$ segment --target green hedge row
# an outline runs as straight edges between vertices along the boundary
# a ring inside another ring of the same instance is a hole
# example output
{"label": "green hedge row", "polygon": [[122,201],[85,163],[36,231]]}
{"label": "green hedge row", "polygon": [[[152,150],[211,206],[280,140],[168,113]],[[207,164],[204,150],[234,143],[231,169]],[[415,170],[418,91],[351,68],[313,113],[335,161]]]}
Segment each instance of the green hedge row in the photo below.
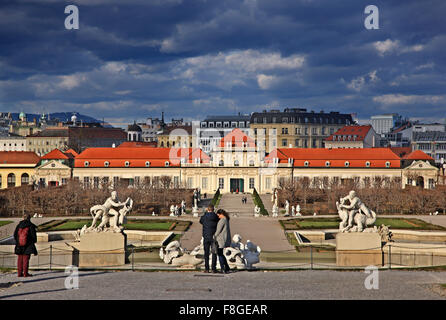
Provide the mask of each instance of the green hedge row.
{"label": "green hedge row", "polygon": [[261,211],[260,210],[260,214],[267,216],[269,215],[268,211],[266,210],[262,201],[258,193],[255,188],[252,195],[254,204],[260,207]]}
{"label": "green hedge row", "polygon": [[211,204],[215,206],[216,207],[219,201],[218,201],[220,196],[221,196],[220,190],[218,188],[216,192],[214,195],[213,199],[211,200]]}

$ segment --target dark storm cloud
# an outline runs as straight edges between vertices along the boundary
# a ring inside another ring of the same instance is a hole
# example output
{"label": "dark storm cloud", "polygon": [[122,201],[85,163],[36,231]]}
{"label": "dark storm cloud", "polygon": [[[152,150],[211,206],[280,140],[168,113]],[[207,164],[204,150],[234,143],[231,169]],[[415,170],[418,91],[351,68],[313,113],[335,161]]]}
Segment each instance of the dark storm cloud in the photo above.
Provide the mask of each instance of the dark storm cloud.
{"label": "dark storm cloud", "polygon": [[[354,0],[340,2],[316,0],[229,0],[217,1],[195,0],[75,0],[68,2],[53,0],[5,0],[0,5],[0,104],[3,110],[46,111],[86,110],[92,116],[128,119],[143,118],[163,111],[176,117],[199,118],[212,113],[250,112],[269,107],[301,106],[317,110],[355,112],[363,119],[378,112],[400,111],[420,116],[420,106],[429,107],[439,117],[444,117],[446,108],[445,77],[446,26],[443,22],[446,6],[443,1],[373,1],[380,11],[380,30],[364,29],[364,8],[371,2]],[[64,9],[67,4],[76,4],[80,11],[80,30],[64,30]]]}

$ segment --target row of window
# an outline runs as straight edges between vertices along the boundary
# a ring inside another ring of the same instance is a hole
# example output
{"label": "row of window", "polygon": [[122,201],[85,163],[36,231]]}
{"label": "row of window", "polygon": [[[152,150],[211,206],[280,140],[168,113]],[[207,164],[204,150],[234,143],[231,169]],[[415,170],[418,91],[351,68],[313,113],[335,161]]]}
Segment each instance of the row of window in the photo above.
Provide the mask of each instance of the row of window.
{"label": "row of window", "polygon": [[[218,185],[220,190],[223,190],[225,186],[225,178],[219,178],[219,180]],[[249,189],[254,189],[255,187],[255,178],[249,178]],[[267,179],[269,179],[268,177]]]}
{"label": "row of window", "polygon": [[[234,160],[234,166],[236,167],[240,166],[240,164],[239,160]],[[253,167],[254,165],[255,167],[255,163],[254,160],[250,160],[249,162],[249,166]],[[219,160],[219,166],[224,166],[224,162],[223,160]]]}
{"label": "row of window", "polygon": [[[386,161],[385,164],[386,168],[390,168],[391,164],[391,162],[390,161]],[[366,160],[365,165],[368,169],[371,165],[371,162]],[[273,164],[277,164],[279,163],[279,159],[277,158],[273,158]],[[331,166],[331,162],[330,161],[326,161],[325,163],[325,167],[329,167]],[[304,164],[305,167],[309,167],[310,165],[310,161],[305,161]],[[350,163],[349,161],[345,161],[344,166],[346,167],[350,167]],[[288,159],[288,163],[293,163],[293,159]]]}
{"label": "row of window", "polygon": [[[7,186],[8,188],[13,187],[15,187],[17,183],[17,178],[15,174],[13,173],[9,173],[7,176]],[[20,177],[21,185],[29,184],[29,176],[27,173],[23,173]],[[2,186],[2,177],[0,174],[0,189]]]}
{"label": "row of window", "polygon": [[201,128],[235,128],[239,127],[240,128],[249,127],[249,122],[244,123],[246,122],[243,121],[237,122],[234,121],[230,123],[229,121],[225,121],[223,122],[201,122]]}
{"label": "row of window", "polygon": [[[310,127],[303,127],[305,128],[297,127],[299,128],[295,128],[294,133],[296,135],[309,135],[310,130],[308,129],[311,129],[311,135],[320,135],[324,136],[330,134],[331,136],[334,132],[335,128],[329,128],[329,130],[328,131],[326,127],[317,128],[319,127],[308,128]],[[266,128],[254,128],[254,135],[258,135],[258,132],[263,134],[266,135]],[[281,127],[281,133],[282,135],[286,135],[290,134],[292,128],[283,127],[282,129]],[[272,135],[277,135],[277,128],[273,128],[269,130]]]}
{"label": "row of window", "polygon": [[[317,118],[303,117],[305,118],[297,117],[272,117],[271,119],[271,123],[303,123],[336,124],[343,124],[347,125],[351,123],[348,119],[338,118],[337,119],[333,118]],[[255,117],[254,119],[254,123],[269,123],[267,117]]]}

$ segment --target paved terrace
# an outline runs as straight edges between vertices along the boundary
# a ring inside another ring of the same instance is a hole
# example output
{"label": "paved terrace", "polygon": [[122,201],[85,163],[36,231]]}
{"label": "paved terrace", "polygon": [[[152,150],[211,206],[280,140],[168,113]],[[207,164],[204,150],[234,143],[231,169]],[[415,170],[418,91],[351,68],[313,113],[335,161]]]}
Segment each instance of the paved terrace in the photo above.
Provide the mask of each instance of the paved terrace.
{"label": "paved terrace", "polygon": [[117,272],[95,271],[79,271],[79,289],[67,290],[65,286],[66,274],[62,271],[36,271],[33,278],[17,278],[14,273],[0,274],[0,299],[27,300],[38,300],[42,299],[53,300],[100,300],[104,299],[121,300],[133,300],[181,299],[194,300],[272,300],[342,299],[388,300],[425,299],[433,300],[446,298],[444,291],[439,284],[446,283],[446,272],[408,271],[379,271],[378,290],[366,290],[364,283],[368,275],[364,272],[312,271],[264,272],[237,272],[226,275],[205,274],[196,272],[139,272],[125,271]]}

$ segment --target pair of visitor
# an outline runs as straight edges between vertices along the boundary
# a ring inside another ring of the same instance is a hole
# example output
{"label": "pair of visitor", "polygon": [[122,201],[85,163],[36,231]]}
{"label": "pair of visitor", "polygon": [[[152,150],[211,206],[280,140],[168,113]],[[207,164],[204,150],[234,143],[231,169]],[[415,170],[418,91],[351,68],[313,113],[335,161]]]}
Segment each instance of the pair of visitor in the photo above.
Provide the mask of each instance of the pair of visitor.
{"label": "pair of visitor", "polygon": [[24,214],[23,219],[17,226],[14,233],[14,237],[16,244],[15,249],[15,253],[18,257],[17,264],[18,277],[31,277],[32,275],[28,273],[29,266],[29,262],[31,254],[37,255],[37,250],[35,244],[37,241],[36,227],[31,221],[31,214]]}
{"label": "pair of visitor", "polygon": [[223,252],[225,248],[230,246],[231,242],[231,236],[229,222],[229,215],[225,210],[219,209],[215,214],[213,205],[209,205],[205,214],[200,218],[200,222],[203,226],[203,243],[204,249],[205,273],[210,273],[209,261],[209,257],[212,245],[217,244],[217,255],[212,251],[212,272],[217,274],[216,264],[218,256],[222,272],[229,273],[230,269]]}

